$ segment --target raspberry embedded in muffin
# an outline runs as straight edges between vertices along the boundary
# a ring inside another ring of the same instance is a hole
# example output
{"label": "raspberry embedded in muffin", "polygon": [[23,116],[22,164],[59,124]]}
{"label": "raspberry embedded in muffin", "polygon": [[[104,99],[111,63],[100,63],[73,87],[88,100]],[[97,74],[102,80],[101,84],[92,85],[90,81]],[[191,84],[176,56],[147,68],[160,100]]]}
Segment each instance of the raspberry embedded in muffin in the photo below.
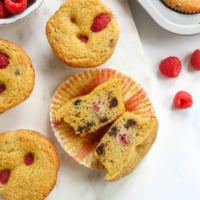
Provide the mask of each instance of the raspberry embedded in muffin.
{"label": "raspberry embedded in muffin", "polygon": [[1,39],[0,40],[0,114],[10,109],[19,104],[28,98],[33,90],[35,77],[34,70],[31,59],[29,57],[23,49],[17,45],[5,40]]}
{"label": "raspberry embedded in muffin", "polygon": [[111,10],[100,0],[69,0],[64,3],[61,6],[53,16],[51,16],[46,25],[46,35],[49,43],[56,56],[64,63],[70,66],[75,67],[79,67],[83,68],[94,67],[98,66],[106,62],[112,55],[116,47],[119,35],[119,28],[116,20]]}

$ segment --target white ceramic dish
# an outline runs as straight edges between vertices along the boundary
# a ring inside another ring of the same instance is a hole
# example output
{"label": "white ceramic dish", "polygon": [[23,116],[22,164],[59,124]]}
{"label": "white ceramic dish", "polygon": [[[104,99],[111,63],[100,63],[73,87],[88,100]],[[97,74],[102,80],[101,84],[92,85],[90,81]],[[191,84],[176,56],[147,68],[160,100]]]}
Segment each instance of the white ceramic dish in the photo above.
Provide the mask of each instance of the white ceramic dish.
{"label": "white ceramic dish", "polygon": [[193,15],[186,14],[182,14],[174,11],[165,6],[161,1],[162,0],[150,0],[146,1],[142,0],[137,0],[149,14],[160,26],[169,31],[177,34],[184,35],[192,35],[200,33],[200,14],[191,14]]}
{"label": "white ceramic dish", "polygon": [[20,20],[24,18],[30,14],[34,11],[38,9],[42,3],[44,1],[42,0],[36,0],[34,1],[32,0],[33,3],[29,3],[31,4],[27,7],[25,11],[19,14],[10,16],[10,17],[2,19],[0,19],[0,25],[6,25],[11,24]]}

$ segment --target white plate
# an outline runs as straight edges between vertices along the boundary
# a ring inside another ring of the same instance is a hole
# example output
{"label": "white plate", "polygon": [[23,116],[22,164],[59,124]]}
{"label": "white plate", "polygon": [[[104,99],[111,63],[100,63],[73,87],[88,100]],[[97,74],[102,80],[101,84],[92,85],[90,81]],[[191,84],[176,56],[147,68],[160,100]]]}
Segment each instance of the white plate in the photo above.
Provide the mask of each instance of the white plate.
{"label": "white plate", "polygon": [[155,21],[156,22],[162,27],[167,30],[174,33],[182,35],[192,35],[200,33],[200,14],[190,14],[192,15],[186,14],[182,14],[177,12],[170,9],[161,2],[161,0],[150,0],[146,1],[142,0],[137,0],[144,8]]}
{"label": "white plate", "polygon": [[0,21],[0,25],[5,25],[12,24],[22,19],[23,19],[34,11],[38,9],[42,3],[44,1],[42,0],[35,0],[35,2],[34,2],[25,9],[25,11],[19,14],[13,15],[7,18],[1,18]]}

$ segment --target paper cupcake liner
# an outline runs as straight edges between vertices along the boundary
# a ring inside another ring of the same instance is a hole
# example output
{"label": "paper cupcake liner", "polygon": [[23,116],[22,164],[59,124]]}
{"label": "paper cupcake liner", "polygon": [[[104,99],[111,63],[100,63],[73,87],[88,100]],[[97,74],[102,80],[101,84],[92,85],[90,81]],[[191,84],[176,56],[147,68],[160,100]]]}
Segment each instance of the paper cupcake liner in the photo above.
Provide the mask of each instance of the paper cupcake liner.
{"label": "paper cupcake liner", "polygon": [[75,160],[79,163],[87,167],[95,169],[100,170],[104,169],[100,163],[94,156],[94,152],[101,137],[108,127],[105,127],[95,133],[91,134],[85,137],[80,137],[79,135],[75,135],[74,131],[68,124],[63,121],[55,121],[55,114],[60,107],[65,103],[72,98],[79,96],[84,95],[92,91],[95,87],[111,78],[116,78],[120,80],[123,99],[125,105],[126,111],[128,111],[146,118],[149,118],[155,115],[153,107],[150,100],[147,95],[143,88],[136,82],[131,78],[116,71],[117,70],[106,68],[108,69],[94,69],[81,72],[72,76],[65,81],[59,86],[54,95],[50,107],[50,120],[52,128],[58,140],[65,151]]}

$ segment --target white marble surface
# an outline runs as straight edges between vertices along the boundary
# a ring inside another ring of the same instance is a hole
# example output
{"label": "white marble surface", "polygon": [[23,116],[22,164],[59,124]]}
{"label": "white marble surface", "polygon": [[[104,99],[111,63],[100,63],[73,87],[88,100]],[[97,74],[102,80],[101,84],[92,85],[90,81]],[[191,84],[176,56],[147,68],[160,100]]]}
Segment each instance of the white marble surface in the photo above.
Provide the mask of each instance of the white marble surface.
{"label": "white marble surface", "polygon": [[[199,188],[200,182],[200,113],[200,94],[199,90],[200,84],[200,71],[194,71],[189,64],[189,59],[192,51],[200,47],[200,35],[186,36],[182,36],[171,33],[165,30],[155,23],[139,4],[135,1],[132,1],[132,5],[135,21],[139,33],[145,56],[147,60],[152,80],[152,90],[153,100],[160,123],[159,133],[151,155],[153,160],[152,170],[150,166],[146,167],[148,171],[148,177],[144,177],[146,182],[140,190],[143,194],[143,197],[135,198],[141,200],[148,199],[161,200],[200,200],[200,192]],[[180,75],[177,79],[166,79],[159,75],[158,70],[158,65],[161,59],[171,55],[178,56],[181,60],[183,65],[183,69]],[[194,104],[192,108],[185,110],[181,110],[177,111],[172,108],[172,99],[176,91],[183,89],[188,91],[194,96]]]}
{"label": "white marble surface", "polygon": [[[158,144],[153,147],[148,155],[132,174],[116,182],[111,183],[103,181],[103,173],[98,172],[91,170],[79,165],[74,161],[62,150],[55,137],[50,127],[49,120],[49,106],[51,98],[55,90],[61,82],[74,73],[80,71],[80,69],[73,69],[61,63],[54,55],[47,41],[45,33],[45,26],[48,19],[58,8],[64,0],[50,1],[45,0],[39,9],[24,20],[8,26],[0,27],[0,37],[6,39],[19,45],[24,49],[31,58],[35,67],[36,77],[35,87],[30,97],[26,101],[5,113],[0,116],[0,132],[8,130],[14,130],[23,128],[37,130],[49,138],[55,146],[58,152],[61,162],[57,183],[55,187],[48,197],[47,200],[62,200],[67,199],[80,200],[133,200],[142,200],[151,196],[152,199],[156,199],[161,191],[157,191],[158,186],[166,182],[160,178],[167,172],[161,170],[166,169],[165,162],[162,162],[164,156],[167,156],[167,142],[163,147]],[[126,0],[103,0],[113,11],[119,23],[121,33],[117,47],[113,55],[102,67],[109,67],[114,68],[133,77],[136,81],[139,81],[151,96],[151,82],[147,63],[144,58],[143,53],[136,29]],[[173,170],[174,165],[171,162],[169,167]]]}

